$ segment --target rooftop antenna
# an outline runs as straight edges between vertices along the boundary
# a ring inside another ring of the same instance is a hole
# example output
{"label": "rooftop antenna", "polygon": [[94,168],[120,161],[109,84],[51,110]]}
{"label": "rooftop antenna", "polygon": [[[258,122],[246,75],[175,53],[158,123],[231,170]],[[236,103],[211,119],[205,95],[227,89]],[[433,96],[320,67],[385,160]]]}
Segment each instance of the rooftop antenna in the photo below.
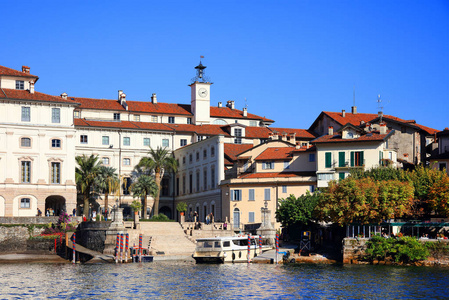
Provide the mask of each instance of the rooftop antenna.
{"label": "rooftop antenna", "polygon": [[353,106],[355,106],[355,84],[353,87]]}
{"label": "rooftop antenna", "polygon": [[380,118],[380,123],[382,123],[383,111],[384,107],[382,105],[381,95],[379,93],[378,95],[377,101],[378,105],[378,109],[380,113],[381,111]]}
{"label": "rooftop antenna", "polygon": [[247,101],[246,97],[244,99],[245,103],[245,107],[247,110],[248,104],[247,106]]}

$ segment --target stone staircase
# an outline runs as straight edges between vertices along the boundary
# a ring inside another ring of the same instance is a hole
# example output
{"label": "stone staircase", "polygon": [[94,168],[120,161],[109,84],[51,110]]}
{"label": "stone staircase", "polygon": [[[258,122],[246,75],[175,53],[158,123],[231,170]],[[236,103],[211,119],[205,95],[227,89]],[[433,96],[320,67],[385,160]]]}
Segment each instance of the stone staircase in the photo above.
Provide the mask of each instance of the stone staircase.
{"label": "stone staircase", "polygon": [[195,245],[186,235],[180,224],[176,222],[140,222],[140,231],[143,235],[143,247],[150,246],[150,251],[152,251],[155,258],[158,256],[191,256],[195,249]]}

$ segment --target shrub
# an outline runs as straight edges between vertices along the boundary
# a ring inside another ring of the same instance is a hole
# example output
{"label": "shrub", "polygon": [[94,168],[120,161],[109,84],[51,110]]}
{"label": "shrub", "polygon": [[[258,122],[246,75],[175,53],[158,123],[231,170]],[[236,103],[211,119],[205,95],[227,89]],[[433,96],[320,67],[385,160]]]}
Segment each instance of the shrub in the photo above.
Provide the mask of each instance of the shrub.
{"label": "shrub", "polygon": [[161,213],[157,215],[156,215],[152,217],[151,217],[150,221],[161,222],[166,222],[173,221],[171,220],[165,215]]}

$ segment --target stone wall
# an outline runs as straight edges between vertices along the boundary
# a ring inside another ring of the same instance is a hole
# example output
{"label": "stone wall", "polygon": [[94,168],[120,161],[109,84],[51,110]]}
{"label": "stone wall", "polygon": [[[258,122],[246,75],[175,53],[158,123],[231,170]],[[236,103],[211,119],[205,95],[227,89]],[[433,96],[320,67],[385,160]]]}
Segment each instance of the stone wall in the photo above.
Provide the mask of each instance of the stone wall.
{"label": "stone wall", "polygon": [[0,224],[40,224],[57,223],[59,217],[57,216],[52,216],[50,217],[0,217]]}
{"label": "stone wall", "polygon": [[15,252],[27,251],[27,241],[30,236],[38,235],[45,229],[41,228],[32,228],[31,230],[26,226],[4,226],[0,225],[0,253]]}

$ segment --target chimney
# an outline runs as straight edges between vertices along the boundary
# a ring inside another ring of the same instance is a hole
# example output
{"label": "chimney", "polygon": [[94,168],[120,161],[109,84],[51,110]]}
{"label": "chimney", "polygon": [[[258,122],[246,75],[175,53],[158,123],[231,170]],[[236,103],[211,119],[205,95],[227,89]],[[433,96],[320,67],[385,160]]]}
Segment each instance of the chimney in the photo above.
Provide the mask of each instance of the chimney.
{"label": "chimney", "polygon": [[151,101],[153,104],[157,104],[157,97],[156,93],[153,93],[151,97]]}
{"label": "chimney", "polygon": [[227,107],[233,109],[231,110],[235,109],[234,101],[230,100],[228,100],[227,103],[226,107],[227,105]]}
{"label": "chimney", "polygon": [[345,118],[345,110],[342,110],[342,117]]}
{"label": "chimney", "polygon": [[385,123],[381,123],[380,126],[380,130],[379,128],[380,134],[386,134],[387,132],[387,128]]}
{"label": "chimney", "polygon": [[30,74],[30,68],[27,66],[22,66],[22,72],[28,74]]}
{"label": "chimney", "polygon": [[352,106],[351,108],[352,110],[352,114],[357,114],[357,107],[356,106]]}
{"label": "chimney", "polygon": [[378,111],[378,117],[381,118],[383,117],[383,112],[382,111]]}
{"label": "chimney", "polygon": [[121,98],[122,93],[123,95],[123,90],[118,90],[118,99],[120,102]]}
{"label": "chimney", "polygon": [[68,97],[67,93],[63,93],[60,95],[62,99],[67,100],[67,95]]}
{"label": "chimney", "polygon": [[34,94],[34,81],[31,81],[29,82],[30,86],[29,92],[32,94]]}
{"label": "chimney", "polygon": [[331,126],[329,126],[328,129],[328,135],[334,136],[332,135],[334,135],[333,131],[333,127]]}
{"label": "chimney", "polygon": [[247,107],[243,108],[243,116],[246,117],[247,117],[247,108],[245,108]]}
{"label": "chimney", "polygon": [[218,107],[221,108],[222,108],[222,102],[218,102]]}
{"label": "chimney", "polygon": [[292,142],[294,142],[296,137],[296,133],[290,133],[290,142],[294,143]]}
{"label": "chimney", "polygon": [[268,137],[271,141],[273,138],[273,134],[271,131],[269,134],[269,137]]}
{"label": "chimney", "polygon": [[284,132],[282,135],[282,139],[283,141],[287,141],[287,138],[288,134]]}
{"label": "chimney", "polygon": [[296,141],[296,149],[300,149],[301,148],[299,140],[297,143]]}
{"label": "chimney", "polygon": [[272,136],[273,140],[279,139],[278,138],[278,133],[277,132],[273,132]]}

